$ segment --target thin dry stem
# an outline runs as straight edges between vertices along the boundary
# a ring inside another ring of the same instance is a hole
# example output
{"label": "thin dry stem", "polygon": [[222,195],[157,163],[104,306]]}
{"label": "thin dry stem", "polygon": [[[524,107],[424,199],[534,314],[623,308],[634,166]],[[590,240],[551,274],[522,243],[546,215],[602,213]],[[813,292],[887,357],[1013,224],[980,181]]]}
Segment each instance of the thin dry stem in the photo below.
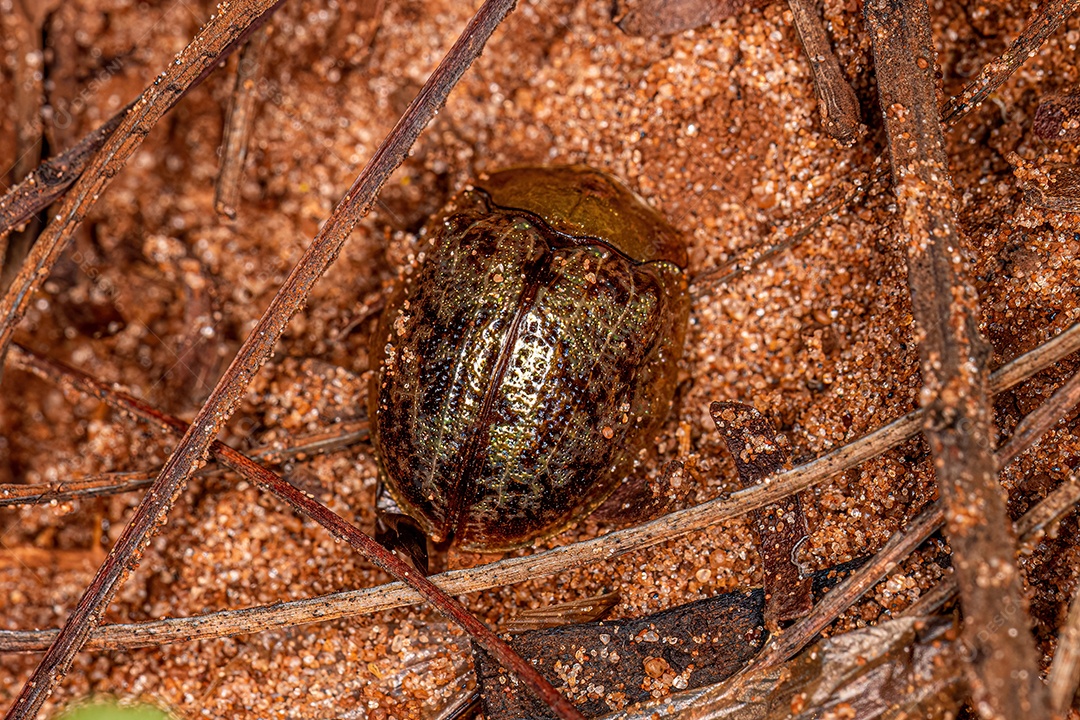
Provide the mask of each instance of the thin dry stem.
{"label": "thin dry stem", "polygon": [[[1040,541],[1045,530],[1048,526],[1059,519],[1080,501],[1080,473],[1072,473],[1058,488],[1023,515],[1013,526],[1018,539],[1018,547],[1022,553],[1030,553]],[[956,595],[957,587],[955,576],[951,575],[938,583],[915,603],[904,611],[904,616],[920,616],[933,614]]]}
{"label": "thin dry stem", "polygon": [[[764,484],[684,510],[678,511],[642,525],[617,531],[592,539],[531,555],[441,574],[430,578],[451,595],[459,595],[516,583],[598,562],[704,529],[802,490],[880,454],[920,433],[923,411],[917,410],[824,456],[774,476]],[[152,646],[167,643],[258,632],[264,630],[368,614],[413,604],[422,598],[399,582],[376,587],[263,606],[212,613],[193,617],[104,626],[94,631],[90,648],[118,648]],[[1080,349],[1080,323],[1053,339],[1006,364],[991,376],[991,389],[1001,393]],[[0,652],[24,652],[44,649],[58,631],[0,631]]]}
{"label": "thin dry stem", "polygon": [[1042,4],[1018,37],[1001,56],[983,67],[977,77],[958,95],[950,99],[941,110],[942,122],[950,128],[971,110],[977,107],[1007,79],[1027,60],[1035,55],[1047,38],[1057,30],[1060,25],[1080,7],[1080,0],[1049,0]]}
{"label": "thin dry stem", "polygon": [[781,633],[772,637],[769,643],[757,657],[740,672],[721,682],[694,692],[692,704],[683,707],[678,696],[674,695],[666,699],[667,711],[680,706],[679,720],[700,720],[713,717],[722,712],[731,701],[732,692],[793,657],[840,614],[869,590],[941,526],[945,514],[939,501],[928,507],[904,529],[896,533],[870,561],[831,590],[815,607],[811,613]]}
{"label": "thin dry stem", "polygon": [[863,6],[872,41],[879,95],[889,141],[893,181],[900,211],[899,240],[906,248],[908,277],[923,379],[924,432],[934,457],[937,485],[946,507],[946,532],[953,550],[953,565],[964,612],[962,639],[970,651],[968,673],[976,710],[985,718],[1043,717],[1046,712],[1045,692],[1038,675],[1034,644],[1003,491],[998,483],[986,367],[988,347],[977,331],[981,312],[959,234],[934,78],[936,63],[926,0],[873,0]]}
{"label": "thin dry stem", "polygon": [[141,489],[150,486],[157,472],[134,471],[105,473],[84,477],[77,480],[30,484],[0,484],[0,508],[27,505],[49,504],[55,502],[63,502],[78,498],[86,498],[117,494]]}
{"label": "thin dry stem", "polygon": [[1080,585],[1074,593],[1066,621],[1059,633],[1057,647],[1048,677],[1048,681],[1051,710],[1063,718],[1071,705],[1080,681]]}
{"label": "thin dry stem", "polygon": [[1023,418],[1008,441],[998,452],[999,464],[1003,467],[1032,446],[1048,431],[1077,406],[1080,402],[1080,373],[1076,373],[1047,400],[1032,412]]}
{"label": "thin dry stem", "polygon": [[220,168],[215,187],[215,211],[231,219],[236,219],[236,209],[239,202],[240,186],[248,148],[256,96],[256,82],[261,72],[262,60],[268,40],[268,28],[264,26],[254,33],[240,53],[231,101],[225,125]]}
{"label": "thin dry stem", "polygon": [[[479,54],[490,35],[515,4],[514,0],[488,0],[480,9],[331,215],[271,302],[146,495],[119,539],[8,713],[9,720],[33,717],[70,665],[131,568],[135,567],[154,532],[164,522],[178,495],[208,453],[211,444],[237,406],[246,387],[267,357],[292,316],[305,304],[312,287],[337,256],[348,235],[373,204],[381,186],[406,155],[413,142],[441,106],[459,78]],[[201,74],[200,66],[221,56],[204,47],[232,34],[232,43],[241,42],[252,25],[274,5],[269,3],[239,2],[225,5],[169,70],[180,76],[155,84],[98,156],[97,160],[67,199],[49,243],[40,242],[33,253],[38,259],[23,268],[29,273],[0,306],[0,315],[7,319],[0,335],[0,352],[6,346],[29,297],[25,295],[47,276],[49,251],[64,245],[93,194],[86,196],[86,188],[104,186],[104,164],[114,139],[129,139],[133,125],[152,107],[159,118],[165,104],[153,100],[163,95],[181,94],[184,86]],[[556,693],[550,703],[562,716],[575,717],[578,712]],[[541,678],[536,688],[547,700],[549,684]]]}
{"label": "thin dry stem", "polygon": [[128,112],[134,107],[137,101],[133,101],[117,112],[98,128],[86,134],[72,147],[60,154],[50,158],[41,164],[0,198],[0,237],[51,204],[80,177],[89,162],[123,121]]}
{"label": "thin dry stem", "polygon": [[840,144],[846,146],[853,144],[858,137],[860,110],[856,95],[843,73],[827,35],[821,18],[812,0],[786,0],[812,72],[823,128]]}
{"label": "thin dry stem", "polygon": [[[32,484],[0,484],[0,508],[13,506],[43,504],[124,493],[148,487],[156,476],[156,472],[131,471],[105,473],[81,478],[77,480]],[[286,459],[302,455],[308,456],[331,452],[368,439],[368,421],[361,420],[337,424],[325,431],[293,438],[285,445],[259,448],[248,453],[250,458],[269,464],[278,464]],[[198,476],[207,476],[222,472],[216,463],[199,471]]]}
{"label": "thin dry stem", "polygon": [[[799,244],[829,216],[843,211],[871,188],[884,181],[888,174],[888,167],[881,154],[874,159],[870,168],[854,170],[839,179],[807,208],[800,211],[794,218],[780,225],[761,243],[742,252],[722,266],[701,271],[693,278],[692,291],[696,298],[707,294],[710,287],[730,282],[756,266]],[[1080,0],[1063,0],[1059,2],[1047,2],[1033,16],[1019,36],[1002,55],[983,66],[978,76],[956,96],[949,99],[942,109],[942,124],[950,129],[976,108],[1011,76],[1080,5]]]}
{"label": "thin dry stem", "polygon": [[[872,559],[828,593],[822,602],[814,607],[813,612],[775,638],[743,675],[786,661],[811,642],[814,637],[844,612],[923,542],[942,527],[945,521],[945,511],[939,500],[922,512],[913,522],[892,537]],[[1030,551],[1041,535],[1040,531],[1073,507],[1080,499],[1080,475],[1072,474],[1056,490],[1027,512],[1013,525],[1021,551]],[[934,586],[925,603],[922,598],[903,615],[926,615],[940,607],[957,591],[955,574]]]}

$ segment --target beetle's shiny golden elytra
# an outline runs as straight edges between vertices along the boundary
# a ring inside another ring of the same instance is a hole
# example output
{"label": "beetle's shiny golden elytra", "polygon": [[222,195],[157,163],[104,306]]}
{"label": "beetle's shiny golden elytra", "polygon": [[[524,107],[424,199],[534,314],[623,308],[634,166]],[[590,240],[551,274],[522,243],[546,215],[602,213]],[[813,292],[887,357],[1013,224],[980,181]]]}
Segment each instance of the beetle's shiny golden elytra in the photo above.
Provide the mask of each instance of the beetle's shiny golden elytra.
{"label": "beetle's shiny golden elytra", "polygon": [[689,312],[685,246],[677,232],[633,193],[606,174],[584,166],[519,168],[498,172],[461,194],[427,225],[423,262],[398,286],[383,315],[371,346],[375,364],[370,391],[372,434],[387,489],[400,506],[435,541],[452,537],[465,549],[485,551],[513,548],[559,531],[592,511],[614,490],[669,410]]}

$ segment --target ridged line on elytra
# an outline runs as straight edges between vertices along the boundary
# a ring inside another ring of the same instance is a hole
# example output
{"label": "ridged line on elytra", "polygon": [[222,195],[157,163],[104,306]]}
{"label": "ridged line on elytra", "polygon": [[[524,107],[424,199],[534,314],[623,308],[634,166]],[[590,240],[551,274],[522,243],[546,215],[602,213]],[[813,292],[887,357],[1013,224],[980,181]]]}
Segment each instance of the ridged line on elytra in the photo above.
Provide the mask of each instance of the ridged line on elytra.
{"label": "ridged line on elytra", "polygon": [[[501,387],[520,333],[521,322],[534,306],[542,282],[552,260],[553,254],[549,244],[544,253],[527,267],[523,291],[517,300],[517,309],[499,350],[494,371],[486,386],[480,410],[470,427],[466,446],[463,451],[460,470],[454,478],[450,496],[452,504],[447,519],[447,527],[456,533],[461,530],[460,524],[474,490],[468,485],[465,477],[475,472],[486,457],[487,440],[493,420],[492,416],[495,394]],[[470,496],[465,499],[463,490]],[[480,448],[484,448],[483,456]],[[462,487],[463,480],[467,484]]]}

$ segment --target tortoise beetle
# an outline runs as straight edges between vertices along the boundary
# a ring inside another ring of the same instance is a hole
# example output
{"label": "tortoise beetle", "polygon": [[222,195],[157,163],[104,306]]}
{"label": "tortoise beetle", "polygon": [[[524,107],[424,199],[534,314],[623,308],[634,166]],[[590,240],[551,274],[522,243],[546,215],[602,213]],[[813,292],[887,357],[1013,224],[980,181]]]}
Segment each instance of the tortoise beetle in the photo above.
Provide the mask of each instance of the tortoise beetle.
{"label": "tortoise beetle", "polygon": [[[436,542],[453,538],[463,550],[502,551],[554,534],[590,513],[611,494],[669,411],[689,313],[685,245],[679,234],[638,196],[608,175],[585,166],[515,168],[498,172],[462,192],[428,223],[423,261],[392,293],[372,341],[373,368],[368,411],[383,485],[381,516],[402,518]],[[391,540],[399,531],[383,524],[378,535]]]}

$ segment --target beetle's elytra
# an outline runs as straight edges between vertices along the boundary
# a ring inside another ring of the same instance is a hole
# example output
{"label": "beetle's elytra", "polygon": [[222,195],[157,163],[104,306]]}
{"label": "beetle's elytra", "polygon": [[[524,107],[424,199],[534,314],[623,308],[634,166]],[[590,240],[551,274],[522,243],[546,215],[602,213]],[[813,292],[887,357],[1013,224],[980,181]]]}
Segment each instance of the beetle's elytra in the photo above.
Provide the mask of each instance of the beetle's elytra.
{"label": "beetle's elytra", "polygon": [[610,176],[584,166],[502,170],[463,192],[427,225],[423,262],[398,286],[382,317],[372,346],[374,362],[369,409],[383,480],[402,510],[437,542],[452,536],[464,549],[505,550],[557,532],[590,512],[612,493],[669,410],[688,317],[685,246],[679,234],[637,196]]}

